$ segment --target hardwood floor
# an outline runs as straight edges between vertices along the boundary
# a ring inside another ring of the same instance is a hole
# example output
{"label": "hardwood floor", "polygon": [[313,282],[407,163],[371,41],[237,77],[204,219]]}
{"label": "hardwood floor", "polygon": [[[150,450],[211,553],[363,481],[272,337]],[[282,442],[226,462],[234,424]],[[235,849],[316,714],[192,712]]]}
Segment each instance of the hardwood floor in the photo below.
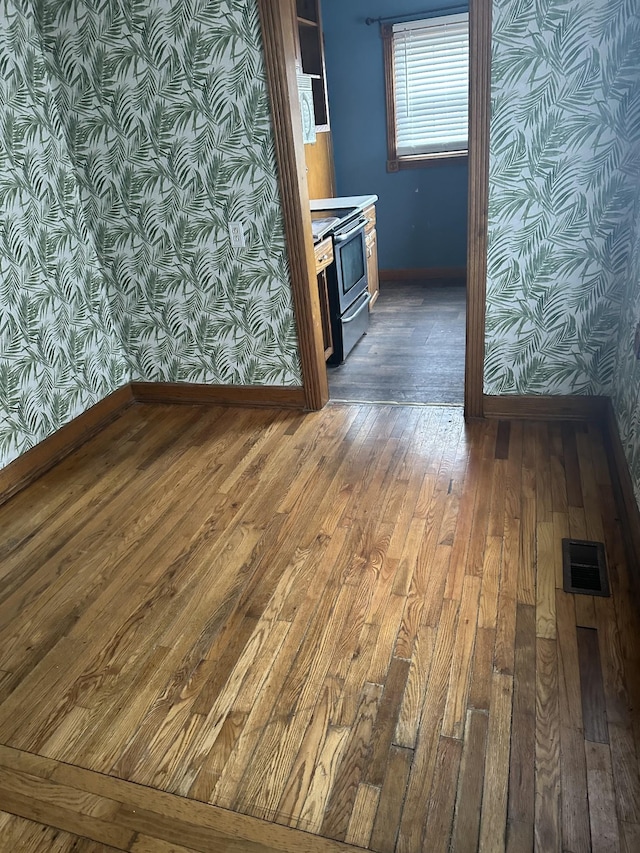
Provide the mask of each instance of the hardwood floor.
{"label": "hardwood floor", "polygon": [[362,338],[342,365],[328,368],[331,399],[355,401],[415,403],[462,404],[464,399],[466,289],[464,283],[431,281],[383,282],[378,300],[371,314],[368,334]]}
{"label": "hardwood floor", "polygon": [[[319,413],[138,405],[0,510],[0,810],[21,818],[0,817],[0,851],[22,849],[4,838],[39,838],[42,850],[211,851],[344,851],[367,847],[379,853],[424,851],[637,851],[640,847],[640,638],[600,429],[575,423],[463,422],[460,408],[332,404]],[[562,591],[561,538],[569,536],[606,542],[612,598],[568,594]],[[25,818],[70,833],[68,838],[25,823]]]}
{"label": "hardwood floor", "polygon": [[117,848],[109,847],[79,836],[8,814],[0,811],[0,843],[3,850],[18,851],[22,853],[42,853],[42,851],[56,851],[56,853],[112,853],[117,853]]}

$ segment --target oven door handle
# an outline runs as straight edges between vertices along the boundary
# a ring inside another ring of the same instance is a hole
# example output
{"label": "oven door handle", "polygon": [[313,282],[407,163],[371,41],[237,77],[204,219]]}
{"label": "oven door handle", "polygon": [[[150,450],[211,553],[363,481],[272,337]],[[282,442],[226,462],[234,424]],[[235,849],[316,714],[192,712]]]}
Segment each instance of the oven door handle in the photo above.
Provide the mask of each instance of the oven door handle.
{"label": "oven door handle", "polygon": [[360,220],[355,227],[344,233],[334,235],[335,242],[340,243],[345,241],[349,239],[359,231],[365,227],[365,222]]}
{"label": "oven door handle", "polygon": [[344,315],[341,319],[343,324],[349,323],[355,320],[360,314],[368,305],[371,300],[371,295],[368,291],[366,294],[366,298],[364,301],[352,315],[348,317]]}

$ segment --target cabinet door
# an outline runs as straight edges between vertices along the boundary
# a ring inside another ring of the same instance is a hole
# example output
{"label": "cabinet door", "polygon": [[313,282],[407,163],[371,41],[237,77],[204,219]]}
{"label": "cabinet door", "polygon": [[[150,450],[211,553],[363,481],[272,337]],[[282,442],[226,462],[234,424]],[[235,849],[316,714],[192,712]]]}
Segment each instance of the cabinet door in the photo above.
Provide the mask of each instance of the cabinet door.
{"label": "cabinet door", "polygon": [[332,237],[327,237],[321,242],[315,245],[314,249],[320,306],[321,321],[323,337],[325,360],[331,356],[334,350],[330,317],[330,311],[328,291],[327,269],[334,261]]}
{"label": "cabinet door", "polygon": [[376,212],[375,205],[371,205],[364,210],[364,216],[366,217],[365,236],[367,264],[368,284],[368,288],[371,298],[369,305],[370,309],[372,308],[379,295],[379,279],[377,249]]}
{"label": "cabinet door", "polygon": [[326,361],[333,353],[334,349],[330,317],[327,272],[325,267],[318,273],[317,277],[320,305],[321,323],[322,327],[324,351],[324,356]]}
{"label": "cabinet door", "polygon": [[377,250],[377,233],[375,227],[366,234],[366,248],[367,262],[368,284],[368,289],[371,296],[370,309],[372,308],[379,295],[379,280]]}

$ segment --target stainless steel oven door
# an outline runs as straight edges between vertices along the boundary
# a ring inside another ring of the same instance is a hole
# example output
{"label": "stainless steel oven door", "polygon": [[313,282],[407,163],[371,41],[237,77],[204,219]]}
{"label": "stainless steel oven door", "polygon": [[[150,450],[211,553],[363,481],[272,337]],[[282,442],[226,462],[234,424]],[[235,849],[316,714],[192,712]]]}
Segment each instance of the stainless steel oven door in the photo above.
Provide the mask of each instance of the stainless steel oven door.
{"label": "stainless steel oven door", "polygon": [[341,364],[363,335],[367,332],[369,325],[369,310],[370,294],[366,290],[355,300],[347,311],[333,324],[334,353],[329,360],[330,364]]}
{"label": "stainless steel oven door", "polygon": [[366,246],[364,229],[366,223],[364,219],[360,219],[345,228],[345,230],[334,234],[334,251],[336,266],[337,287],[339,303],[339,313],[343,314],[360,295],[367,290],[367,275]]}

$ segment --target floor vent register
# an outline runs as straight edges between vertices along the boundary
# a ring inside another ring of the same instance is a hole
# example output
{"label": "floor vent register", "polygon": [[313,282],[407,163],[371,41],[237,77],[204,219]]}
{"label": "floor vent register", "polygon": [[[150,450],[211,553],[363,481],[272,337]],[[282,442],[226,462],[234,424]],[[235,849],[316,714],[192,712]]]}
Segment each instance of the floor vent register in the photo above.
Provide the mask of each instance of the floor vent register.
{"label": "floor vent register", "polygon": [[563,552],[563,587],[565,591],[571,593],[604,596],[610,596],[610,590],[604,544],[600,542],[564,538],[562,542]]}

